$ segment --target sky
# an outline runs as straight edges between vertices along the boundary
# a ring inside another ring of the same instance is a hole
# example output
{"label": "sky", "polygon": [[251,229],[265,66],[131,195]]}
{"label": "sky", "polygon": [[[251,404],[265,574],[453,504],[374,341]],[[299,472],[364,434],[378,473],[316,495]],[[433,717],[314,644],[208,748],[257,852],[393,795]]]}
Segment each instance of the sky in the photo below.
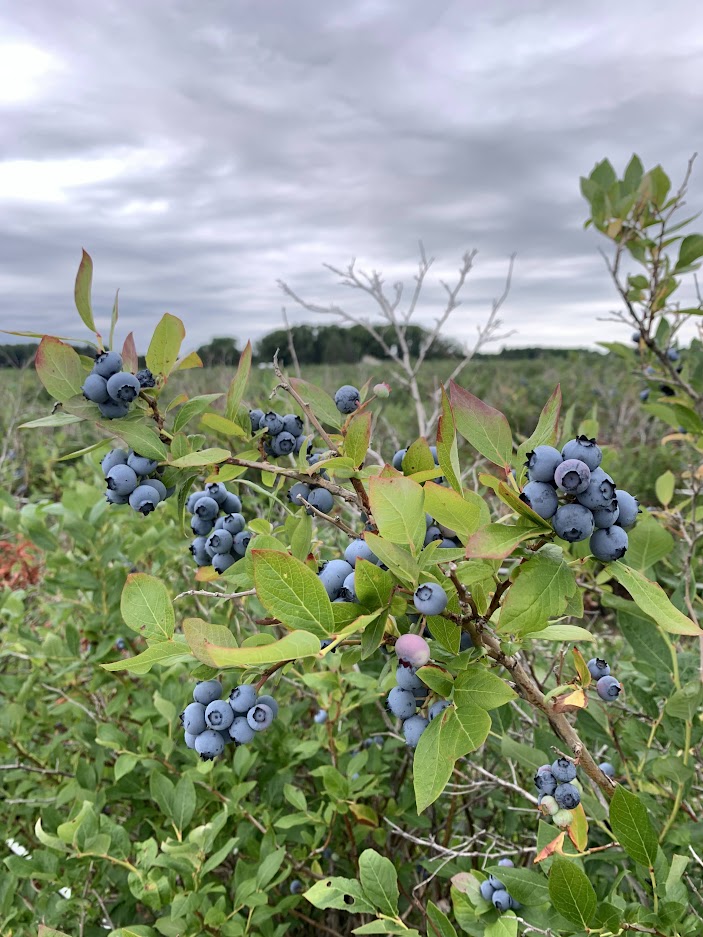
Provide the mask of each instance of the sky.
{"label": "sky", "polygon": [[[345,287],[324,265],[381,271],[389,285],[401,279],[409,300],[417,270],[419,239],[434,260],[414,322],[431,326],[443,306],[442,278],[452,285],[465,250],[478,250],[458,308],[444,327],[444,334],[470,343],[504,285],[510,255],[516,254],[512,288],[502,310],[502,345],[593,346],[597,341],[627,339],[628,328],[598,321],[619,306],[598,247],[608,242],[584,225],[587,209],[578,180],[606,155],[621,172],[634,151],[648,168],[659,162],[677,183],[703,138],[703,5],[692,0],[591,0],[577,5],[556,0],[330,0],[118,0],[34,0],[30,3],[0,0],[0,327],[88,338],[73,305],[73,279],[84,247],[94,260],[93,303],[98,324],[106,331],[116,288],[120,288],[119,342],[132,330],[141,352],[164,311],[184,319],[189,349],[220,335],[252,340],[281,325],[283,304],[291,322],[333,323],[335,316],[306,312],[283,294],[277,281],[284,280],[305,300],[375,318],[373,303]],[[690,213],[703,207],[703,153],[689,188]]]}

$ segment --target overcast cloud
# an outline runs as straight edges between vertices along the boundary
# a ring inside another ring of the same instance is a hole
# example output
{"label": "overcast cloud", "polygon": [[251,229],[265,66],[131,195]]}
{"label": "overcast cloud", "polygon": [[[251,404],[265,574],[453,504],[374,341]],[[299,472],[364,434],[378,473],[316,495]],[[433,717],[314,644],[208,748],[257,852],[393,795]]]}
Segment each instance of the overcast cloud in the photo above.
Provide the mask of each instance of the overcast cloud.
{"label": "overcast cloud", "polygon": [[[593,232],[582,230],[587,208],[579,193],[579,177],[606,155],[621,169],[635,150],[648,167],[659,161],[678,182],[703,130],[703,4],[684,0],[565,3],[560,0],[329,0],[95,0],[0,0],[0,326],[83,336],[72,302],[73,280],[83,246],[95,262],[94,305],[100,323],[107,323],[116,287],[120,287],[119,341],[132,329],[142,350],[158,317],[167,310],[185,320],[189,349],[223,333],[245,341],[280,325],[284,301],[291,321],[321,321],[283,298],[275,280],[284,278],[301,296],[322,304],[343,303],[370,313],[322,264],[345,266],[354,255],[360,268],[375,267],[411,289],[420,237],[435,261],[419,320],[430,323],[442,298],[438,277],[452,278],[466,249],[480,252],[449,333],[468,340],[502,287],[510,253],[517,253],[512,291],[504,308],[505,328],[517,330],[506,344],[590,345],[602,338],[623,338],[627,330],[596,321],[617,305]],[[703,157],[690,186],[689,207],[703,209]]]}

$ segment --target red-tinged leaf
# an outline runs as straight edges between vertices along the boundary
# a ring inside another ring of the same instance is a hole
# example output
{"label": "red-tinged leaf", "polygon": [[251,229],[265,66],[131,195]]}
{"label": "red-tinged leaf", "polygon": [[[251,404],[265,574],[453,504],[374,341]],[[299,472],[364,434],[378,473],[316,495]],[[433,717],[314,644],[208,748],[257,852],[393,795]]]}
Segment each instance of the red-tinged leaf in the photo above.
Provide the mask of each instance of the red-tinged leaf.
{"label": "red-tinged leaf", "polygon": [[536,856],[534,860],[535,864],[545,860],[555,853],[563,854],[563,844],[565,837],[565,832],[560,832],[556,838],[545,846]]}
{"label": "red-tinged leaf", "polygon": [[581,682],[582,686],[587,687],[591,684],[592,678],[585,659],[578,648],[574,647],[572,650],[575,666]]}
{"label": "red-tinged leaf", "polygon": [[93,265],[90,255],[83,249],[82,256],[75,282],[74,295],[76,308],[83,322],[91,331],[96,332],[93,315],[91,297]]}
{"label": "red-tinged leaf", "polygon": [[138,356],[134,340],[133,332],[130,332],[125,339],[121,353],[122,357],[124,370],[132,373],[136,373],[138,369]]}
{"label": "red-tinged leaf", "polygon": [[461,435],[485,458],[508,471],[512,460],[512,433],[506,417],[499,411],[491,407],[451,380],[449,394],[456,426]]}
{"label": "red-tinged leaf", "polygon": [[558,713],[574,711],[585,708],[588,704],[583,689],[579,688],[566,695],[558,697],[553,704],[553,710]]}
{"label": "red-tinged leaf", "polygon": [[86,375],[79,356],[72,347],[51,336],[43,336],[35,357],[35,365],[40,381],[52,397],[60,402],[64,402],[77,395],[81,394],[81,387]]}
{"label": "red-tinged leaf", "polygon": [[437,431],[437,451],[439,463],[448,482],[457,493],[462,494],[462,489],[460,479],[461,473],[458,455],[458,447],[456,435],[456,424],[450,401],[442,384],[441,391],[441,413],[439,417]]}
{"label": "red-tinged leaf", "polygon": [[249,340],[241,354],[237,370],[230,384],[227,394],[225,406],[225,418],[231,421],[235,420],[249,377],[251,367],[252,351],[251,343]]}

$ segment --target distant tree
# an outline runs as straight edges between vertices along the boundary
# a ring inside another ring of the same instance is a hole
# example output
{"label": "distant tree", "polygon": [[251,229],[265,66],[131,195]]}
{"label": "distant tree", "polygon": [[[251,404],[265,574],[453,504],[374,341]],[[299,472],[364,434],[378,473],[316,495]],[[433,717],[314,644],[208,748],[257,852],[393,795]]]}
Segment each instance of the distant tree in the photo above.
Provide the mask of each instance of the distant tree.
{"label": "distant tree", "polygon": [[236,366],[239,360],[241,354],[235,339],[230,337],[216,337],[207,344],[202,346],[197,349],[197,353],[201,359],[205,367],[220,366]]}

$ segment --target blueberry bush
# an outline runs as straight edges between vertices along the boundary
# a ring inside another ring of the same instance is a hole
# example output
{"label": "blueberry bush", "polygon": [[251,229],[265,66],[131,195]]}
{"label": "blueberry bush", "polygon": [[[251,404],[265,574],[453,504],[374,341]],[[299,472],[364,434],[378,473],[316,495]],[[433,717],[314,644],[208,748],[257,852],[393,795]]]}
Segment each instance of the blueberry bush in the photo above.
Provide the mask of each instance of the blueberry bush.
{"label": "blueberry bush", "polygon": [[[683,306],[672,298],[703,258],[703,235],[685,233],[690,219],[679,220],[689,174],[675,193],[660,166],[646,172],[634,156],[620,179],[606,160],[581,182],[593,224],[612,245],[606,260],[633,340],[605,346],[644,385],[637,406],[659,436],[662,451],[651,504],[638,488],[640,455],[651,460],[652,441],[623,453],[620,438],[602,436],[596,404],[575,420],[576,384],[566,411],[557,385],[526,432],[451,376],[424,409],[411,358],[395,357],[401,388],[382,382],[324,388],[287,372],[276,355],[268,394],[254,394],[250,344],[222,393],[188,395],[177,386],[199,357],[181,353],[184,325],[167,313],[155,329],[141,370],[131,335],[119,347],[117,301],[107,342],[95,328],[91,299],[92,261],[85,251],[76,277],[75,302],[96,354],[82,357],[66,339],[43,335],[36,358],[37,375],[54,402],[49,412],[22,424],[46,444],[45,429],[85,433],[85,444],[52,460],[43,498],[1,492],[3,536],[0,808],[6,854],[0,884],[0,933],[174,937],[349,933],[493,937],[646,934],[679,937],[703,933],[703,789],[700,784],[703,686],[700,573],[703,424],[703,350],[697,337],[684,347],[681,328],[703,312],[697,293]],[[400,441],[384,434],[385,414],[408,387],[420,434]]]}

